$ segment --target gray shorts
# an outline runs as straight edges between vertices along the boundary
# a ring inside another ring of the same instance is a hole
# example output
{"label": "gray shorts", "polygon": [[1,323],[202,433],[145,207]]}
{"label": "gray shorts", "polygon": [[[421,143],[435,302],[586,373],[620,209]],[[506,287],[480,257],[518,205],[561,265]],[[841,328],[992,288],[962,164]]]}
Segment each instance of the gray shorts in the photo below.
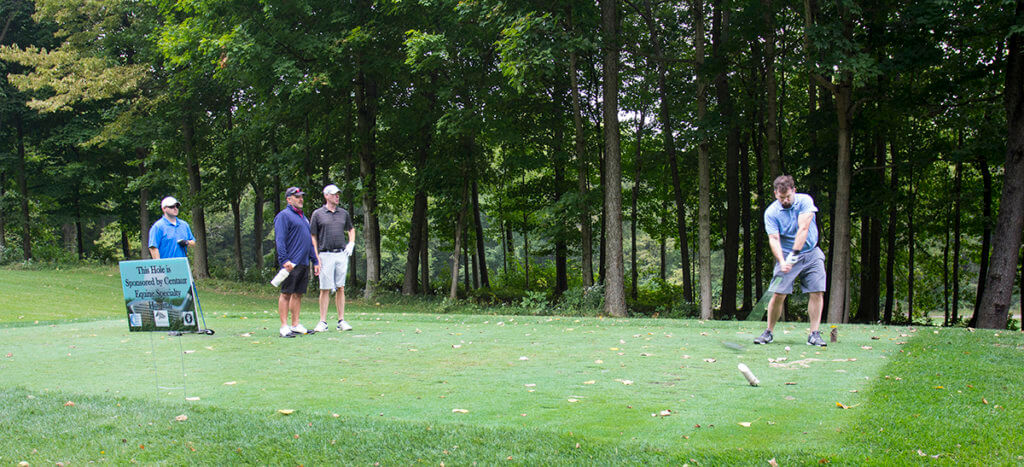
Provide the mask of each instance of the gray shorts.
{"label": "gray shorts", "polygon": [[822,292],[826,291],[826,275],[824,263],[825,256],[819,248],[815,247],[812,251],[802,254],[788,273],[782,273],[777,262],[774,268],[773,277],[769,290],[774,293],[787,295],[792,294],[794,284],[799,280],[802,293]]}
{"label": "gray shorts", "polygon": [[321,264],[319,279],[319,290],[333,290],[344,287],[346,279],[349,260],[349,256],[343,252],[320,252],[319,257]]}

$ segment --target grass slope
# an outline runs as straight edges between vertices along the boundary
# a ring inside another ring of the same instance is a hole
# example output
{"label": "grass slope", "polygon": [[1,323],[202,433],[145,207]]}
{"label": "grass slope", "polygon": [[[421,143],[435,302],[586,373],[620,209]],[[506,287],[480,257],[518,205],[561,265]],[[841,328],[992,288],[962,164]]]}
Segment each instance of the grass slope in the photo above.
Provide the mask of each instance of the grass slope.
{"label": "grass slope", "polygon": [[[444,464],[495,463],[761,463],[775,457],[780,463],[903,464],[925,461],[1008,464],[1024,460],[1016,421],[1024,419],[1024,405],[1012,389],[1021,383],[1021,372],[1012,370],[1024,354],[1021,333],[999,333],[843,325],[839,342],[822,351],[805,345],[805,324],[779,325],[774,345],[745,345],[762,329],[759,323],[540,317],[469,316],[403,312],[382,313],[377,306],[352,306],[348,316],[357,329],[288,339],[273,337],[278,325],[273,295],[202,292],[211,336],[129,333],[120,309],[120,292],[106,272],[0,271],[0,291],[21,290],[13,311],[0,313],[0,463],[116,462],[321,464],[325,463]],[[46,272],[82,285],[64,298],[78,304],[69,312],[35,285]],[[740,361],[750,366],[762,384],[751,388],[735,368]],[[305,321],[314,320],[316,303],[307,299]],[[740,352],[722,345],[723,341],[745,344]],[[286,417],[278,409],[296,410]]]}

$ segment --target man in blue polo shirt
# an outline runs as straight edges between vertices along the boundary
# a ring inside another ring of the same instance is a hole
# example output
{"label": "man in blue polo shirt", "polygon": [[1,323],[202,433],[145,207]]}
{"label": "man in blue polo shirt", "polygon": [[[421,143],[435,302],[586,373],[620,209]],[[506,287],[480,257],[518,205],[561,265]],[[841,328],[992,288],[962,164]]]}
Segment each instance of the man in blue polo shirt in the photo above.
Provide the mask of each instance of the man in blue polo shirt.
{"label": "man in blue polo shirt", "polygon": [[[280,335],[284,337],[292,337],[296,334],[304,334],[308,332],[299,321],[302,294],[306,292],[309,280],[309,264],[313,263],[314,275],[319,275],[319,262],[312,243],[309,221],[302,212],[304,193],[299,187],[289,187],[285,193],[287,205],[275,218],[274,224],[278,263],[283,268],[289,271],[289,275],[281,284],[278,307],[281,322]],[[287,320],[289,310],[291,314],[290,326]]]}
{"label": "man in blue polo shirt", "polygon": [[819,235],[815,220],[817,209],[811,196],[796,192],[793,178],[787,174],[775,178],[773,185],[776,200],[764,212],[764,223],[772,253],[776,261],[770,290],[773,294],[768,306],[768,318],[767,329],[754,340],[754,344],[767,344],[773,341],[773,329],[782,312],[786,298],[792,293],[794,282],[800,281],[802,292],[808,294],[808,313],[810,328],[807,344],[820,347],[827,345],[820,335],[819,328],[823,304],[823,294],[826,289],[826,278],[823,253],[817,245]]}
{"label": "man in blue polo shirt", "polygon": [[163,212],[163,216],[151,226],[149,233],[149,241],[148,248],[153,259],[187,257],[187,247],[195,245],[195,239],[188,223],[177,217],[180,209],[180,204],[173,196],[167,196],[161,202],[161,208]]}

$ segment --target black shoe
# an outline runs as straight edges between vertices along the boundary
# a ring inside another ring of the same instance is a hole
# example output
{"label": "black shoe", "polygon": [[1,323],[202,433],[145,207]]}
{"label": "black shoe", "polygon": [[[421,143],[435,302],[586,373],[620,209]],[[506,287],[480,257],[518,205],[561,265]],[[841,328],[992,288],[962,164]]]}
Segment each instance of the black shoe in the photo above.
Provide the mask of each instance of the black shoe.
{"label": "black shoe", "polygon": [[760,336],[754,339],[754,344],[767,344],[773,342],[774,339],[771,331],[766,329]]}
{"label": "black shoe", "polygon": [[811,345],[821,347],[827,347],[827,344],[822,338],[819,331],[815,331],[810,333],[807,341],[807,345]]}

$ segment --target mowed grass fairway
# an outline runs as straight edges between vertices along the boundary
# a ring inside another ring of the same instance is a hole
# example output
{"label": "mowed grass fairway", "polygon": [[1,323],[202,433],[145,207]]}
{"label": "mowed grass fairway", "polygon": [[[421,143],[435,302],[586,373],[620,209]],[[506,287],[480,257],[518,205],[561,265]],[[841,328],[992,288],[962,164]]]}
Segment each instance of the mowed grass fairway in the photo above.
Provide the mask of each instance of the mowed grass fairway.
{"label": "mowed grass fairway", "polygon": [[[773,457],[780,464],[939,464],[1010,465],[1024,462],[1024,399],[1022,395],[1024,342],[1021,332],[841,325],[838,342],[823,350],[805,345],[806,323],[781,323],[771,346],[749,345],[763,323],[673,320],[422,314],[413,307],[352,303],[346,315],[356,329],[287,339],[277,338],[276,298],[269,287],[244,294],[199,290],[211,336],[128,332],[116,269],[45,271],[0,270],[0,464],[108,463],[397,464],[764,464]],[[310,328],[317,319],[315,299],[304,300],[303,323]],[[741,361],[752,369],[762,385],[751,388],[736,368]]]}

